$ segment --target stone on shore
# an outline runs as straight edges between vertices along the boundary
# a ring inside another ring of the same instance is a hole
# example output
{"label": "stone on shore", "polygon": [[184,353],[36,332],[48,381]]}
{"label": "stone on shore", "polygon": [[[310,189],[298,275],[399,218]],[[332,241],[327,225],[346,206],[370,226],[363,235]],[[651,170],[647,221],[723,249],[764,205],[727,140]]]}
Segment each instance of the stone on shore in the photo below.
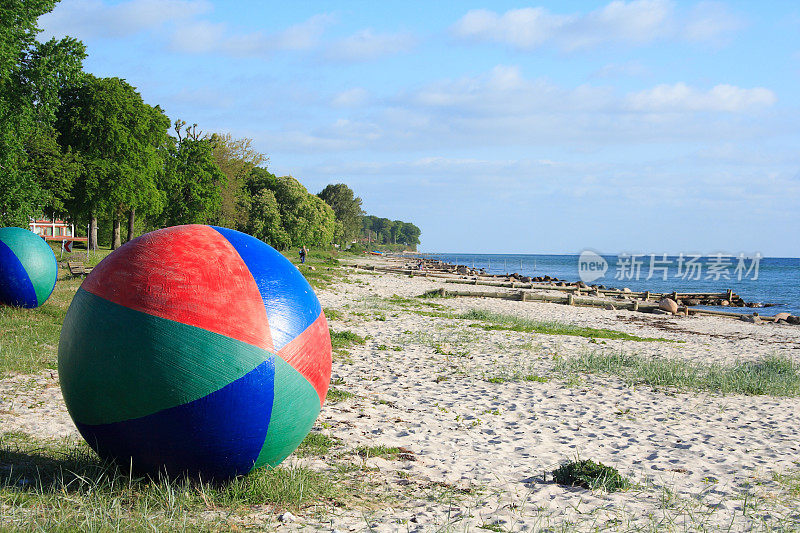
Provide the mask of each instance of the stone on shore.
{"label": "stone on shore", "polygon": [[675,301],[670,298],[663,298],[658,302],[659,308],[670,313],[674,314],[678,312],[678,305]]}

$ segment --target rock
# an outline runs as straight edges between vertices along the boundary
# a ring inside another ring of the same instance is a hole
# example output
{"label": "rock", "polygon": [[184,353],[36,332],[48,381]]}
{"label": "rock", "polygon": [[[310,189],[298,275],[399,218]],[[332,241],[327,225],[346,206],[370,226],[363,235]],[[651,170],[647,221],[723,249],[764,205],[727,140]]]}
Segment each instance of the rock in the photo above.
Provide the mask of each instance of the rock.
{"label": "rock", "polygon": [[729,306],[730,304],[731,303],[727,300],[720,300],[719,305],[722,306]]}
{"label": "rock", "polygon": [[775,315],[774,314],[774,319],[775,321],[780,320],[788,320],[788,319],[791,315],[786,312],[782,312]]}
{"label": "rock", "polygon": [[757,324],[762,322],[758,315],[741,315],[743,316],[739,319],[746,322]]}
{"label": "rock", "polygon": [[787,320],[783,319],[779,319],[774,322],[777,324],[788,324]]}
{"label": "rock", "polygon": [[622,290],[623,293],[630,293],[632,292],[630,288],[626,287],[625,286]]}
{"label": "rock", "polygon": [[532,281],[531,277],[525,276],[523,276],[519,278],[521,282],[528,283],[529,283]]}
{"label": "rock", "polygon": [[671,313],[669,312],[659,308],[656,308],[651,311],[652,314],[665,315],[667,315]]}
{"label": "rock", "polygon": [[607,288],[603,285],[599,285],[598,288],[602,290],[604,290]]}
{"label": "rock", "polygon": [[605,306],[606,311],[607,310],[616,310],[616,308],[613,304],[609,304]]}
{"label": "rock", "polygon": [[700,305],[700,300],[695,298],[692,298],[685,300],[685,305],[691,306],[695,306]]}
{"label": "rock", "polygon": [[287,511],[281,515],[280,514],[279,520],[284,523],[289,523],[294,522],[296,521],[296,517],[291,513]]}
{"label": "rock", "polygon": [[673,300],[669,298],[663,298],[658,302],[659,308],[663,310],[673,314],[677,313],[678,309],[678,304]]}
{"label": "rock", "polygon": [[800,316],[790,316],[786,319],[789,324],[796,325],[800,325]]}

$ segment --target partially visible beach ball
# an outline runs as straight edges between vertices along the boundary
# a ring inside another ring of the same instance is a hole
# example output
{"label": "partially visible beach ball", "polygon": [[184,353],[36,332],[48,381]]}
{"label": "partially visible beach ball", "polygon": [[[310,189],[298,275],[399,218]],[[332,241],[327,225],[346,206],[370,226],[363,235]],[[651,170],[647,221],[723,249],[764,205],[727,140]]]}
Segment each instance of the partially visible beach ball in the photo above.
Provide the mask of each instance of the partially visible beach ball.
{"label": "partially visible beach ball", "polygon": [[26,229],[15,227],[0,228],[0,304],[18,307],[35,308],[41,305],[50,297],[56,284],[57,272],[57,261],[51,248],[40,236]]}
{"label": "partially visible beach ball", "polygon": [[294,451],[312,427],[326,396],[331,374],[331,344],[327,322],[315,293],[300,272],[282,255],[258,239],[230,229],[201,225],[186,225],[157,230],[133,240],[108,256],[89,274],[77,292],[65,318],[59,345],[58,368],[63,397],[72,419],[88,444],[102,457],[138,472],[197,475],[204,479],[224,480],[265,465],[275,466]]}

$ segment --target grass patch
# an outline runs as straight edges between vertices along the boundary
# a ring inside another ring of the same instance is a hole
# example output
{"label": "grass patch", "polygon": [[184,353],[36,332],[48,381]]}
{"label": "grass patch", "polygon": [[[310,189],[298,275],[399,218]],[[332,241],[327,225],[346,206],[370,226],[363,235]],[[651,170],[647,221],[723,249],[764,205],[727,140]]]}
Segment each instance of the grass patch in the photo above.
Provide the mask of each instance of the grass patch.
{"label": "grass patch", "polygon": [[296,512],[318,505],[330,506],[350,499],[347,486],[334,474],[324,474],[299,466],[260,469],[224,484],[210,484],[197,479],[152,479],[148,477],[132,477],[115,465],[101,462],[85,443],[69,439],[58,441],[38,441],[19,435],[5,434],[0,441],[0,529],[8,527],[18,530],[67,531],[135,531],[171,529],[210,530],[228,529],[236,524],[236,514],[247,513],[251,506],[268,505],[274,513],[286,509]]}
{"label": "grass patch", "polygon": [[348,347],[355,344],[361,345],[365,344],[366,340],[365,338],[348,330],[337,332],[330,330],[330,336],[333,349],[339,349]]}
{"label": "grass patch", "polygon": [[327,455],[332,447],[338,444],[339,439],[334,438],[312,430],[305,438],[294,453],[297,457],[318,456],[323,456]]}
{"label": "grass patch", "polygon": [[600,489],[609,492],[621,491],[630,488],[631,482],[625,478],[614,468],[589,460],[575,460],[564,464],[552,472],[554,482],[561,485],[587,488],[591,490],[596,490]]}
{"label": "grass patch", "polygon": [[666,338],[644,338],[613,330],[583,327],[554,322],[535,321],[510,315],[506,315],[483,310],[472,310],[458,316],[458,318],[486,322],[489,324],[474,324],[470,327],[476,327],[486,330],[506,330],[529,333],[536,333],[552,335],[565,335],[592,338],[617,339],[644,342],[663,341],[670,342]]}
{"label": "grass patch", "polygon": [[401,452],[401,450],[397,447],[391,447],[383,445],[379,445],[375,446],[359,446],[356,451],[358,455],[367,459],[371,457],[379,457],[390,460],[396,460]]}
{"label": "grass patch", "polygon": [[331,308],[324,308],[323,311],[327,319],[332,320],[341,320],[343,315],[341,311]]}
{"label": "grass patch", "polygon": [[608,374],[619,376],[630,385],[643,384],[689,390],[706,390],[726,394],[734,393],[750,395],[800,396],[800,365],[783,356],[771,356],[755,361],[742,361],[731,364],[704,364],[672,359],[648,358],[635,354],[593,352],[570,358],[556,360],[555,371],[565,374],[572,374],[576,372]]}
{"label": "grass patch", "polygon": [[483,322],[473,324],[469,326],[489,331],[501,330],[552,335],[559,335],[578,336],[592,338],[617,339],[644,342],[683,342],[660,338],[645,338],[614,330],[583,327],[556,322],[537,321],[483,310],[474,309],[460,314],[419,310],[413,312],[419,315],[453,319],[473,320]]}
{"label": "grass patch", "polygon": [[782,485],[794,496],[800,496],[800,469],[784,473],[773,473],[773,479]]}
{"label": "grass patch", "polygon": [[349,398],[354,397],[354,394],[348,391],[338,389],[334,387],[329,387],[326,397],[326,401],[334,403],[336,402],[343,401]]}

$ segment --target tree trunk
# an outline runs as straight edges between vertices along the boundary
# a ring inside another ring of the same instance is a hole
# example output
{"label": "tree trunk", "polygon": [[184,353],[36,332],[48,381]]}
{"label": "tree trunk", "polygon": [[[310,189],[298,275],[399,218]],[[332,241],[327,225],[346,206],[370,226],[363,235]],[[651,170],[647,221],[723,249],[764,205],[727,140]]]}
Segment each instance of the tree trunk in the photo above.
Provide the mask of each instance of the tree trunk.
{"label": "tree trunk", "polygon": [[121,245],[121,224],[119,215],[115,215],[113,219],[112,236],[112,250],[118,249]]}
{"label": "tree trunk", "polygon": [[127,238],[126,242],[130,242],[133,238],[134,232],[135,208],[131,208],[131,209],[128,215],[128,229]]}
{"label": "tree trunk", "polygon": [[98,230],[97,225],[97,217],[93,214],[90,221],[90,226],[88,238],[88,245],[89,249],[93,251],[97,251],[97,234]]}

